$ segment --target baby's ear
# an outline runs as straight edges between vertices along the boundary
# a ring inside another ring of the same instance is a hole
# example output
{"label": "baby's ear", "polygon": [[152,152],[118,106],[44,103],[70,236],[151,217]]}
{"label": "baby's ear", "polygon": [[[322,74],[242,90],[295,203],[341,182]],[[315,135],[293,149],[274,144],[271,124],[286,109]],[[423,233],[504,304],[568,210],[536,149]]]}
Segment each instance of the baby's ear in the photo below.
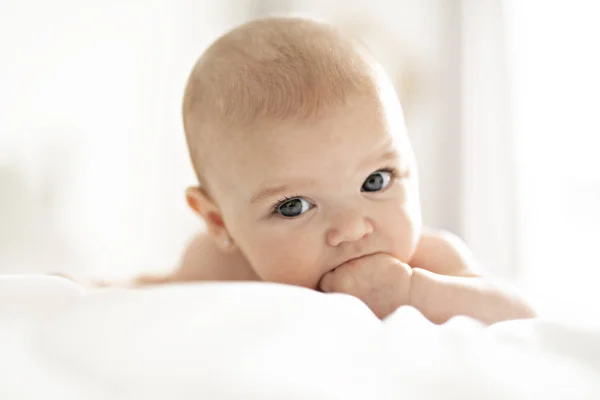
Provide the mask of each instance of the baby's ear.
{"label": "baby's ear", "polygon": [[223,250],[228,251],[232,250],[233,244],[226,228],[219,208],[209,194],[202,187],[191,187],[186,190],[186,200],[191,209],[205,221],[208,232]]}

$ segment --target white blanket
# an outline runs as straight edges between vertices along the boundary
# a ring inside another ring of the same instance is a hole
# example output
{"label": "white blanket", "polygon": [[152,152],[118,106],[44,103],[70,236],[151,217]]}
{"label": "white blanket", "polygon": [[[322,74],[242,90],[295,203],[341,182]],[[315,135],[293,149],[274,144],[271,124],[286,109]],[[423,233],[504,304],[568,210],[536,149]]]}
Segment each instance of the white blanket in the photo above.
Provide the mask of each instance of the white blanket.
{"label": "white blanket", "polygon": [[382,323],[359,301],[346,295],[326,295],[295,287],[256,283],[210,283],[166,286],[139,290],[107,290],[85,295],[80,287],[60,278],[38,277],[0,278],[0,399],[235,399],[516,399],[600,399],[600,335],[596,332],[540,320],[506,322],[487,328],[467,318],[456,318],[441,326],[431,324],[413,308],[403,307]]}

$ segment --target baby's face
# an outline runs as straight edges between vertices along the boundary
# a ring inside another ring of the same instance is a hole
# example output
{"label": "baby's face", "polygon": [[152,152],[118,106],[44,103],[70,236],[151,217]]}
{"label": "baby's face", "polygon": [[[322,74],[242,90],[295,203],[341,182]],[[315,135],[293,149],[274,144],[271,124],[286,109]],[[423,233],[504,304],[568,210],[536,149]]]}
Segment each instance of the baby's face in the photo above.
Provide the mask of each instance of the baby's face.
{"label": "baby's face", "polygon": [[262,280],[316,288],[322,276],[350,259],[378,252],[387,253],[407,263],[415,249],[420,231],[421,219],[416,168],[413,153],[406,135],[399,105],[392,101],[384,112],[371,97],[357,96],[311,123],[280,125],[273,129],[241,135],[238,140],[223,144],[221,169],[211,168],[211,187],[229,234]]}

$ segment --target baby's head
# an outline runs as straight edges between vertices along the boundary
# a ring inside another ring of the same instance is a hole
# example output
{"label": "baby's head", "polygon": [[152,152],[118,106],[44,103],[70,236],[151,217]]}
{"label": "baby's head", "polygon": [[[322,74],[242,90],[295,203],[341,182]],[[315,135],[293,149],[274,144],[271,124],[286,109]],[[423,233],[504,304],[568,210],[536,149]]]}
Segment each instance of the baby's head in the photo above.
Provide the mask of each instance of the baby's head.
{"label": "baby's head", "polygon": [[401,107],[391,84],[379,66],[358,43],[332,26],[308,19],[279,17],[257,20],[238,27],[218,39],[201,57],[191,73],[184,96],[183,117],[190,155],[201,186],[187,190],[189,205],[205,219],[209,232],[226,251],[240,250],[262,280],[315,288],[324,274],[350,259],[378,252],[388,253],[406,263],[414,252],[420,232],[421,219],[417,177],[414,157],[405,129]]}

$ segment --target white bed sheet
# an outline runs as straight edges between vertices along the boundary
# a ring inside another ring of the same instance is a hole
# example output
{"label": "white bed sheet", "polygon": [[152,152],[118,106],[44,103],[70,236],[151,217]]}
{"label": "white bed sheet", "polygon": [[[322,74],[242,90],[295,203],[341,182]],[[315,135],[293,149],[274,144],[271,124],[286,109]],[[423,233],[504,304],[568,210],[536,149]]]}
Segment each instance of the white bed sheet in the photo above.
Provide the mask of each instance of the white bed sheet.
{"label": "white bed sheet", "polygon": [[413,308],[403,307],[382,323],[362,304],[351,296],[327,295],[289,286],[254,283],[222,283],[175,285],[131,291],[114,289],[86,294],[78,286],[60,278],[40,277],[0,277],[0,399],[116,399],[339,399],[367,398],[388,399],[512,399],[517,398],[548,399],[600,399],[600,333],[543,320],[506,322],[487,328],[468,318],[456,318],[441,326],[431,324]]}

